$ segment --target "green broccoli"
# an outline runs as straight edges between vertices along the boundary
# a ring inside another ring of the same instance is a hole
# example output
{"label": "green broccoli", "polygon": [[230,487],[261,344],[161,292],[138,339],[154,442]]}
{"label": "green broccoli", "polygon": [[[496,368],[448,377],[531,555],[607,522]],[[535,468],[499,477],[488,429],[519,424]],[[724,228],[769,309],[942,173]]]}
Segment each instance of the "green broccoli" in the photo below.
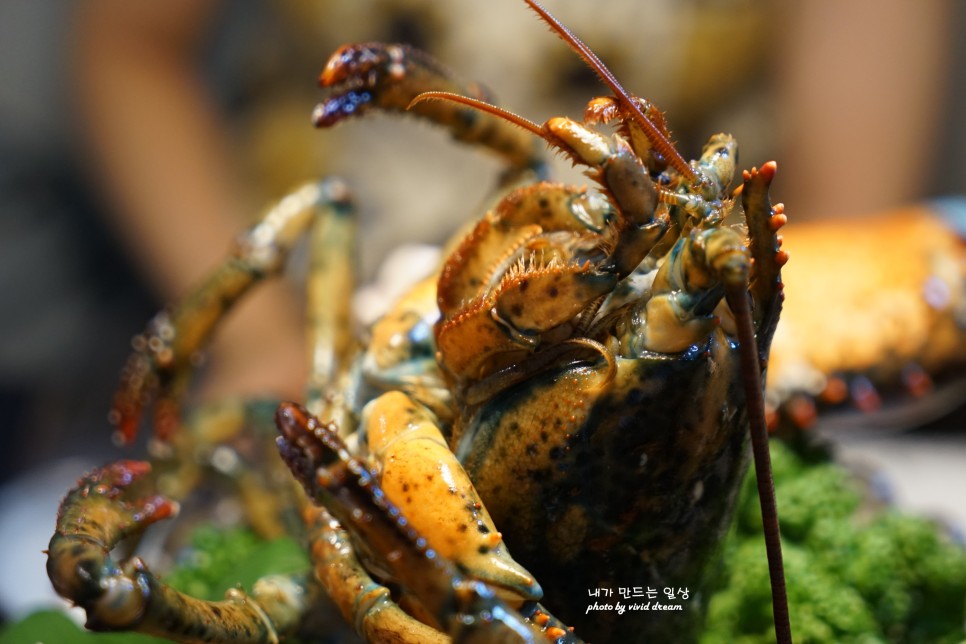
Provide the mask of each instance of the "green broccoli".
{"label": "green broccoli", "polygon": [[[966,550],[949,541],[935,524],[889,510],[871,514],[860,507],[863,496],[858,486],[844,469],[830,462],[806,464],[782,443],[772,442],[776,488],[782,525],[785,568],[793,632],[798,642],[960,642],[966,635]],[[704,644],[723,642],[772,642],[771,599],[754,474],[750,472],[740,494],[735,526],[724,547],[724,575],[721,589],[710,598]]]}
{"label": "green broccoli", "polygon": [[218,600],[223,598],[226,589],[240,586],[249,592],[259,577],[269,574],[287,574],[310,569],[305,551],[293,540],[284,538],[268,541],[262,539],[249,529],[240,528],[228,530],[221,530],[211,527],[200,527],[192,537],[192,547],[186,550],[173,570],[163,578],[165,583],[189,595],[203,599]]}

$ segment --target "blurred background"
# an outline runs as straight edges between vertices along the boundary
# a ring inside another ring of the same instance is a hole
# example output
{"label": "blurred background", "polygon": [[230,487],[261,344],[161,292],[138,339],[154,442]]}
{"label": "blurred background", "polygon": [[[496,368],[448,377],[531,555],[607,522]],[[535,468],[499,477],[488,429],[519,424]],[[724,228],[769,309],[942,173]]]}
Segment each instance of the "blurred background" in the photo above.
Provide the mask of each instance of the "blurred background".
{"label": "blurred background", "polygon": [[[464,78],[484,83],[503,105],[538,123],[556,114],[579,118],[589,97],[607,93],[581,62],[516,0],[482,3],[469,0],[296,0],[216,2],[210,0],[39,2],[7,0],[0,5],[0,433],[0,567],[18,586],[0,589],[0,609],[8,619],[50,597],[40,552],[50,537],[58,499],[85,469],[122,453],[111,445],[106,413],[131,339],[154,313],[222,261],[233,238],[268,204],[307,179],[334,174],[347,178],[361,211],[361,278],[370,281],[391,249],[405,243],[441,244],[487,195],[500,168],[498,161],[449,141],[447,135],[412,121],[378,116],[319,133],[308,118],[321,95],[314,82],[329,53],[345,42],[375,40],[411,43],[432,53]],[[596,52],[628,89],[660,105],[685,157],[696,157],[704,140],[715,131],[733,132],[741,146],[741,168],[779,159],[774,196],[788,205],[789,271],[795,267],[794,226],[805,221],[858,219],[874,230],[879,215],[916,204],[935,215],[964,212],[956,196],[966,194],[966,82],[961,70],[966,5],[945,0],[913,5],[902,0],[792,3],[739,0],[610,0],[600,3],[548,0],[546,5]],[[213,349],[199,398],[238,393],[299,397],[304,370],[298,297],[291,284],[280,282],[259,291],[227,324]],[[953,492],[964,488],[965,445],[962,409],[956,414],[915,416],[902,426],[931,424],[914,432],[853,432],[842,438],[842,455],[885,471],[899,503],[966,527],[966,509]],[[899,262],[905,254],[900,234],[880,254]],[[962,384],[945,393],[947,410],[966,401]],[[963,302],[962,254],[950,298]],[[809,307],[832,318],[837,312],[824,300]]]}

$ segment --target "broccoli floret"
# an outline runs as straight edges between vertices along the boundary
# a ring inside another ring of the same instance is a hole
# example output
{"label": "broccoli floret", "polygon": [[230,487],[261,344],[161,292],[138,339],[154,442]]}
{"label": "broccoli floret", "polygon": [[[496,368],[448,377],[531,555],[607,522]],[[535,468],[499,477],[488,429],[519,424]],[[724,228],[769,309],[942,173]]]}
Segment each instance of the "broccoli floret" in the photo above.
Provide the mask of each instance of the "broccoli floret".
{"label": "broccoli floret", "polygon": [[[776,482],[776,493],[780,502],[782,536],[795,542],[804,541],[816,523],[824,519],[842,519],[851,515],[859,505],[860,497],[842,470],[831,464],[822,464],[812,468],[800,470],[798,476],[793,478],[784,477]],[[762,523],[757,492],[753,476],[750,480],[752,493],[743,496],[739,526],[744,534],[762,534]]]}
{"label": "broccoli floret", "polygon": [[[823,567],[815,565],[814,556],[805,548],[786,542],[783,549],[791,621],[796,641],[809,642],[883,641],[879,639],[856,639],[877,632],[876,624],[861,595],[854,589],[843,584]],[[736,636],[747,638],[749,642],[774,642],[774,637],[769,579],[763,538],[742,539],[733,557],[727,564],[732,573],[727,588],[715,594],[709,603],[708,634],[701,640],[706,644],[713,642],[734,641]]]}
{"label": "broccoli floret", "polygon": [[226,589],[240,586],[249,591],[258,578],[271,574],[281,575],[308,570],[310,565],[305,552],[295,541],[286,538],[264,541],[248,528],[237,528],[226,530],[209,527],[200,527],[192,537],[192,545],[181,558],[175,567],[163,580],[171,586],[194,597],[212,600],[222,600]]}
{"label": "broccoli floret", "polygon": [[[805,464],[781,443],[772,442],[772,456],[782,528],[786,578],[793,632],[798,642],[960,642],[966,634],[966,550],[949,541],[933,522],[888,511],[869,516],[868,512],[859,513],[861,494],[846,471],[833,463]],[[723,588],[711,597],[703,644],[722,642],[772,642],[771,598],[754,474],[750,472],[741,490],[735,526],[723,550],[726,570]]]}

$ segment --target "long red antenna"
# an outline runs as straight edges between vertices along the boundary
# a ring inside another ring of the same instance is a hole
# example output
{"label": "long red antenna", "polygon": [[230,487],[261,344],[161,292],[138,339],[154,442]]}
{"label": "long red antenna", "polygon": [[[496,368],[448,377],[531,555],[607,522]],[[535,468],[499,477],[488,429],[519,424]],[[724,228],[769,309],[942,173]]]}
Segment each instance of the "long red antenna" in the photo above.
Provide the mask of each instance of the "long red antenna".
{"label": "long red antenna", "polygon": [[642,128],[654,147],[668,162],[674,168],[691,183],[697,182],[698,178],[692,168],[677,151],[672,144],[645,115],[637,104],[597,56],[574,34],[535,0],[524,0],[528,5],[561,39],[565,41],[614,93],[615,97],[626,109],[638,125]]}

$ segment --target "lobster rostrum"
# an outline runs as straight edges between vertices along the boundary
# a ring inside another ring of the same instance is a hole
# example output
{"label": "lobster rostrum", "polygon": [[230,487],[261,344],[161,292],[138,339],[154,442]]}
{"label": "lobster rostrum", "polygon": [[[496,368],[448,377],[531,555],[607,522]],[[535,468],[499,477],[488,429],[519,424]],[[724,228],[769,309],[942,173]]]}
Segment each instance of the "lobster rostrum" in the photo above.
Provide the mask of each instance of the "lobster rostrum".
{"label": "lobster rostrum", "polygon": [[[402,45],[371,43],[344,46],[331,57],[320,78],[331,93],[313,115],[323,128],[373,110],[410,113],[448,129],[456,138],[497,152],[508,164],[490,208],[469,232],[452,243],[436,275],[417,285],[374,325],[363,350],[349,333],[353,223],[347,189],[335,179],[304,187],[272,208],[239,242],[232,258],[180,304],[160,314],[136,342],[112,414],[123,438],[133,438],[144,406],[155,399],[155,428],[174,443],[176,473],[199,452],[193,441],[230,447],[241,464],[231,468],[239,492],[252,500],[272,494],[299,508],[315,574],[265,578],[249,595],[235,589],[221,602],[202,602],[166,587],[137,557],[118,564],[110,554],[115,544],[178,511],[177,493],[159,494],[163,479],[148,463],[124,461],[91,472],[64,500],[49,551],[48,571],[58,593],[87,609],[89,628],[138,630],[184,641],[274,642],[296,633],[324,594],[368,641],[629,641],[697,637],[707,573],[729,522],[737,488],[748,462],[747,436],[750,425],[773,572],[777,637],[790,642],[773,495],[769,487],[761,378],[782,301],[780,229],[786,216],[767,196],[776,163],[742,173],[742,186],[730,192],[737,159],[736,141],[723,133],[710,138],[697,161],[687,163],[675,149],[662,113],[646,101],[629,94],[585,45],[533,0],[526,2],[600,77],[614,94],[591,101],[582,121],[559,117],[538,125],[493,105],[480,87],[461,83],[426,54]],[[280,272],[289,249],[306,234],[313,259],[307,288],[312,371],[305,406],[285,402],[276,409],[277,449],[302,490],[266,473],[252,479],[246,465],[259,457],[234,437],[266,440],[238,406],[223,414],[195,415],[201,440],[173,431],[197,352],[230,306],[262,278]],[[597,611],[595,598],[623,589],[686,587],[691,595],[678,612]],[[543,144],[585,168],[597,191],[547,182]],[[251,519],[268,533],[288,524],[284,509],[260,510]],[[597,125],[615,124],[616,134],[603,134]]]}

